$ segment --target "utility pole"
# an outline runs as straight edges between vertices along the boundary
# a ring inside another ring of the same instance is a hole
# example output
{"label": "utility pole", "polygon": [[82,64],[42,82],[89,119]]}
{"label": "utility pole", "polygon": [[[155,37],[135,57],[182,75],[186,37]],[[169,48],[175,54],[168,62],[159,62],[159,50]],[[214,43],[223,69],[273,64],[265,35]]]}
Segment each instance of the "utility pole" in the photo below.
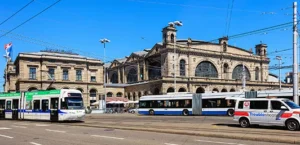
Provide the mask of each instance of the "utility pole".
{"label": "utility pole", "polygon": [[279,60],[279,92],[281,89],[281,60],[282,60],[281,56],[276,56],[276,59]]}
{"label": "utility pole", "polygon": [[294,102],[299,105],[299,101],[298,88],[298,63],[297,52],[298,54],[297,45],[297,39],[298,35],[297,28],[297,2],[294,2],[293,5],[293,94]]}
{"label": "utility pole", "polygon": [[[104,85],[104,97],[105,101],[104,102],[105,104],[102,106],[105,112],[106,112],[106,97],[107,97],[106,90],[106,82],[107,84],[106,79],[106,70],[105,63],[106,59],[105,61],[106,54],[105,49],[105,44],[110,42],[111,41],[105,38],[103,39],[101,39],[100,42],[104,44],[104,59],[103,60],[104,64],[104,68],[103,66],[104,70],[104,81],[103,79]],[[100,106],[100,102],[99,100],[99,104]]]}

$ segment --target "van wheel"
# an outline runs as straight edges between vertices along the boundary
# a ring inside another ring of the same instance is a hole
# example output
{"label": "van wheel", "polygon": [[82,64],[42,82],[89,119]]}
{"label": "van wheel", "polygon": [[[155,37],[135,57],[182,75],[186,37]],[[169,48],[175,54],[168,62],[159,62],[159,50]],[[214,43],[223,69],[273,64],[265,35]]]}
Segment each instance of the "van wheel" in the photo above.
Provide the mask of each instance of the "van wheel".
{"label": "van wheel", "polygon": [[152,115],[154,115],[154,110],[149,110],[149,114]]}
{"label": "van wheel", "polygon": [[286,126],[288,130],[293,131],[299,130],[299,122],[297,120],[291,119],[293,120],[289,120],[286,122]]}
{"label": "van wheel", "polygon": [[227,112],[227,115],[230,116],[234,116],[234,110],[233,109],[229,109]]}
{"label": "van wheel", "polygon": [[250,126],[249,120],[246,118],[241,118],[239,122],[241,127],[246,128]]}
{"label": "van wheel", "polygon": [[186,109],[185,108],[182,112],[183,116],[188,116],[189,115],[189,111]]}

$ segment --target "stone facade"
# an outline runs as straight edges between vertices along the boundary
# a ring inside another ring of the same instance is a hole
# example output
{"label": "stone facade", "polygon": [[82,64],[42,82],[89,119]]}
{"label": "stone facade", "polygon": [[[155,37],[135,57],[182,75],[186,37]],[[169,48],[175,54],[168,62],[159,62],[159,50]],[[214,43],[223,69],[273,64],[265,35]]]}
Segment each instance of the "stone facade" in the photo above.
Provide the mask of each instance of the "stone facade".
{"label": "stone facade", "polygon": [[[234,46],[228,45],[228,38],[220,38],[218,43],[207,42],[189,39],[185,40],[177,40],[177,31],[175,27],[170,25],[162,29],[162,43],[157,43],[150,49],[146,49],[142,51],[134,52],[129,56],[121,59],[116,59],[106,67],[107,71],[108,83],[117,84],[128,84],[125,88],[125,97],[131,100],[137,100],[141,95],[158,94],[165,94],[169,92],[174,92],[174,71],[175,73],[174,62],[176,66],[176,92],[191,92],[195,93],[214,92],[223,92],[249,90],[277,89],[279,86],[278,82],[268,82],[269,74],[268,68],[270,60],[267,57],[267,44],[259,44],[255,45],[255,52],[250,51]],[[242,88],[242,79],[244,73],[246,77],[246,88]],[[283,84],[282,87],[291,87],[287,84]],[[174,46],[177,51],[174,53]]]}
{"label": "stone facade", "polygon": [[[26,91],[40,90],[63,89],[78,89],[83,93],[84,97],[84,102],[87,107],[90,103],[98,101],[103,95],[104,90],[103,85],[103,63],[99,60],[91,58],[85,57],[75,54],[63,54],[55,52],[37,52],[33,53],[20,53],[14,62],[8,62],[8,83],[5,83],[5,92]],[[124,88],[113,89],[108,88],[108,91],[117,92],[122,94],[118,97],[123,97],[124,92]]]}

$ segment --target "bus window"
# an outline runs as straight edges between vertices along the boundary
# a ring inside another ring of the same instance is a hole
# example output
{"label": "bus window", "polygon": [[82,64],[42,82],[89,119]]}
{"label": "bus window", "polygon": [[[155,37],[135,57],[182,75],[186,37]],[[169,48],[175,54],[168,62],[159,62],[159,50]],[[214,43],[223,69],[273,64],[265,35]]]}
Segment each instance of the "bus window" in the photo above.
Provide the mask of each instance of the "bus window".
{"label": "bus window", "polygon": [[50,104],[51,109],[58,109],[58,98],[51,98],[51,106]]}
{"label": "bus window", "polygon": [[5,100],[0,100],[0,109],[5,109]]}
{"label": "bus window", "polygon": [[61,109],[68,109],[68,108],[66,100],[63,102],[61,98]]}
{"label": "bus window", "polygon": [[11,110],[11,101],[7,101],[6,104],[6,110]]}
{"label": "bus window", "polygon": [[44,112],[48,111],[49,107],[49,100],[44,99],[43,101],[42,99],[42,111]]}
{"label": "bus window", "polygon": [[33,107],[34,111],[39,111],[40,107],[40,100],[34,100],[33,103],[34,109]]}

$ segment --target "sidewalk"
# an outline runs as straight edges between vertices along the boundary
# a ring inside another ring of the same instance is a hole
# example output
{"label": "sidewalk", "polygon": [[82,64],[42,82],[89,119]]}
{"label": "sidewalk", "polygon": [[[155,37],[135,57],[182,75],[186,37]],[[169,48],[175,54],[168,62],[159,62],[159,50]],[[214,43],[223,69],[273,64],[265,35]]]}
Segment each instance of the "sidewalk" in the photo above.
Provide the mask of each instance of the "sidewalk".
{"label": "sidewalk", "polygon": [[[84,123],[80,123],[72,124],[70,125],[90,127],[107,128],[119,129],[132,130],[145,131],[177,134],[190,135],[204,136],[211,137],[217,137],[248,140],[263,141],[282,143],[289,143],[300,144],[300,131],[289,131],[283,128],[279,127],[263,127],[241,128],[233,122],[229,123],[227,122],[232,118],[217,118],[217,122],[213,117],[208,118],[204,117],[200,117],[196,118],[192,117],[188,118],[174,117],[165,118],[161,117],[156,120],[155,117],[148,117],[133,115],[115,115],[114,114],[110,115],[88,116],[87,117]],[[121,119],[126,117],[126,119]],[[183,121],[187,120],[186,122]]]}

